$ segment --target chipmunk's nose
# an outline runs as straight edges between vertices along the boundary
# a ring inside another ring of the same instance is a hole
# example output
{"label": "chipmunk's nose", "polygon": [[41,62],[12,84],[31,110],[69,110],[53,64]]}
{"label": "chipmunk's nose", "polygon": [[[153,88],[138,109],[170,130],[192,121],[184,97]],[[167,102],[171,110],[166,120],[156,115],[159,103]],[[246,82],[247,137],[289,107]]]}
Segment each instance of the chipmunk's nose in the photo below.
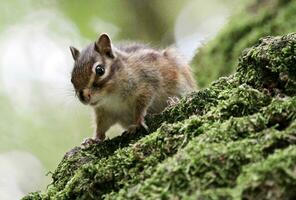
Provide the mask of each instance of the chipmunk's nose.
{"label": "chipmunk's nose", "polygon": [[80,90],[78,94],[80,95],[78,95],[81,102],[85,103],[89,103],[91,97],[91,93],[89,89],[82,89],[84,90]]}

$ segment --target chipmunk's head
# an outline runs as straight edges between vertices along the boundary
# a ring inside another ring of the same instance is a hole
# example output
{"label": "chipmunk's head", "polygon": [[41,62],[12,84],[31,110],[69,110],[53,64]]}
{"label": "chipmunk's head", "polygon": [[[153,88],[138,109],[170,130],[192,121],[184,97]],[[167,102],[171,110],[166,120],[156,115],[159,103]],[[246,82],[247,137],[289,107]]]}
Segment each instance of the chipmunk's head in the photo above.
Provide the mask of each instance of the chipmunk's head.
{"label": "chipmunk's head", "polygon": [[111,41],[107,34],[103,34],[93,43],[88,46],[80,52],[75,47],[70,47],[71,52],[75,62],[73,68],[71,81],[75,89],[75,91],[81,102],[85,104],[89,104],[95,107],[105,96],[110,94],[114,89],[115,81],[112,79],[115,73],[119,66],[119,61],[116,57],[112,48]]}

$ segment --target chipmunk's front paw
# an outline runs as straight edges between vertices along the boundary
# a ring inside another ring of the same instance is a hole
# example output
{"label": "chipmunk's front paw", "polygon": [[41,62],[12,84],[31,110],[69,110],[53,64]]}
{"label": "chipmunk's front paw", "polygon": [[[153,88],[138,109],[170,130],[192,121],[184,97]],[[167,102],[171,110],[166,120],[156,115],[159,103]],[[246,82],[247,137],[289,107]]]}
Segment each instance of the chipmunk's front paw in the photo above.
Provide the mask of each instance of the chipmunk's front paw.
{"label": "chipmunk's front paw", "polygon": [[85,147],[95,144],[102,142],[104,140],[100,140],[99,138],[85,138],[87,139],[83,139],[85,140],[80,144]]}

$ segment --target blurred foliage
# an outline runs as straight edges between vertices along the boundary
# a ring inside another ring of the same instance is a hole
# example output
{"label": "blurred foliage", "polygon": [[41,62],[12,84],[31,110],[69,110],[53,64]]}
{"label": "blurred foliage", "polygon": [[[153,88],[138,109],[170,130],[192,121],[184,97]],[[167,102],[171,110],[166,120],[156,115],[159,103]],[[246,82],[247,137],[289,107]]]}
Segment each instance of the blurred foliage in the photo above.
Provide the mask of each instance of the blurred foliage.
{"label": "blurred foliage", "polygon": [[3,96],[0,96],[1,108],[0,139],[1,143],[0,148],[0,152],[16,149],[31,152],[40,159],[47,169],[53,169],[58,162],[58,159],[61,158],[65,150],[70,149],[75,144],[80,144],[82,137],[90,136],[92,132],[91,127],[90,116],[83,109],[70,111],[62,106],[58,109],[53,105],[47,104],[47,106],[41,109],[38,109],[33,112],[18,112],[7,97]]}
{"label": "blurred foliage", "polygon": [[112,23],[119,28],[118,39],[122,39],[131,38],[135,40],[143,41],[151,43],[155,45],[167,45],[172,43],[174,39],[173,34],[174,22],[178,14],[182,7],[188,0],[180,1],[172,0],[174,1],[156,0],[146,0],[140,1],[134,0],[122,1],[118,0],[110,1],[101,1],[91,0],[86,2],[84,1],[67,1],[63,0],[58,2],[58,6],[66,16],[72,19],[79,28],[83,36],[90,38],[95,38],[98,34],[98,32],[104,32],[105,30],[99,27],[94,28],[90,22],[99,17],[108,23]]}

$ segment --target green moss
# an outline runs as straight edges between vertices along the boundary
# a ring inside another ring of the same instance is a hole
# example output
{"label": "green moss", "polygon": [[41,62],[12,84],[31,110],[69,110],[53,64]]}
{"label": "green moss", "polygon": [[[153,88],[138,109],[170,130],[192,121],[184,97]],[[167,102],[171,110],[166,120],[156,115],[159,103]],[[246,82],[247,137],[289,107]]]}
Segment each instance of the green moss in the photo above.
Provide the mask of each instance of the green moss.
{"label": "green moss", "polygon": [[21,199],[24,200],[32,200],[30,199],[38,200],[42,200],[42,198],[41,194],[38,193],[38,192],[34,192],[29,194],[25,197]]}
{"label": "green moss", "polygon": [[238,74],[240,82],[249,83],[247,84],[251,85],[256,88],[267,89],[269,93],[278,94],[295,95],[296,91],[296,65],[295,67],[296,59],[295,53],[296,49],[296,34],[291,34],[283,37],[267,38],[262,39],[259,44],[254,47],[250,49],[245,51],[240,60],[238,67]]}
{"label": "green moss", "polygon": [[238,11],[235,15],[231,17],[229,22],[219,33],[216,38],[199,50],[192,63],[198,84],[202,87],[207,86],[212,81],[222,76],[228,75],[234,71],[238,63],[237,59],[243,50],[246,48],[256,44],[260,38],[268,36],[273,36],[286,34],[296,31],[296,2],[292,0],[271,0],[267,1],[263,0],[253,0],[245,8]]}
{"label": "green moss", "polygon": [[287,199],[295,199],[296,195],[296,171],[295,173],[296,165],[296,146],[294,145],[280,151],[277,151],[272,155],[262,162],[256,163],[245,168],[242,173],[238,179],[237,184],[238,184],[235,192],[240,195],[240,198],[246,199],[264,199],[268,200]]}
{"label": "green moss", "polygon": [[187,199],[201,199],[205,200],[210,199],[227,199],[231,200],[233,199],[237,200],[242,199],[250,200],[248,199],[276,200],[281,199],[286,200],[295,199],[296,195],[295,187],[296,187],[295,169],[296,165],[296,145],[292,145],[285,149],[278,150],[273,154],[268,157],[264,160],[245,166],[242,171],[236,182],[236,186],[232,188],[227,188],[211,189],[203,191],[196,191],[194,195],[186,196],[182,198]]}
{"label": "green moss", "polygon": [[236,142],[231,142],[227,144],[223,143],[202,143],[198,140],[194,140],[183,150],[170,159],[158,166],[157,171],[154,172],[152,177],[149,178],[140,184],[127,191],[119,192],[119,195],[125,195],[120,198],[145,199],[145,198],[158,199],[164,198],[165,199],[180,198],[184,195],[197,190],[203,190],[214,187],[219,187],[232,186],[235,180],[240,173],[242,166],[252,161],[260,160],[260,149],[255,141],[247,140]]}
{"label": "green moss", "polygon": [[[296,97],[286,101],[277,101],[273,102],[261,113],[257,113],[249,117],[232,118],[222,123],[211,123],[209,124],[203,123],[203,125],[196,128],[200,134],[191,141],[184,149],[179,151],[170,159],[166,160],[160,164],[154,172],[152,177],[147,174],[150,178],[139,180],[137,185],[132,185],[131,182],[125,182],[123,189],[106,196],[111,199],[118,198],[127,199],[131,198],[136,199],[143,197],[148,198],[181,198],[182,193],[199,190],[203,190],[214,187],[234,186],[241,167],[248,163],[262,159],[267,155],[277,149],[283,148],[296,143],[296,138],[293,138],[296,126],[296,116],[285,115],[289,108],[296,109]],[[276,126],[271,123],[274,117],[279,116],[277,112],[270,113],[269,108],[278,107],[282,111],[281,121],[295,121],[283,132],[278,131]],[[210,170],[206,173],[204,170]]]}
{"label": "green moss", "polygon": [[[143,130],[134,135],[124,135],[102,143],[91,145],[85,148],[77,147],[67,153],[53,174],[53,182],[44,193],[31,193],[26,199],[137,199],[179,199],[183,198],[202,199],[256,199],[265,194],[275,194],[284,199],[293,197],[294,193],[290,191],[296,185],[293,181],[295,170],[283,175],[283,179],[277,183],[278,169],[292,169],[292,165],[283,162],[285,157],[294,162],[294,146],[296,142],[296,98],[294,89],[295,73],[295,52],[296,33],[280,37],[262,39],[256,46],[245,51],[240,59],[237,72],[231,76],[221,78],[214,82],[207,88],[191,94],[183,98],[176,104],[169,107],[161,114],[147,117],[146,121],[150,129],[149,134]],[[277,174],[274,179],[274,187],[267,187],[269,182],[264,181],[273,173]],[[260,174],[260,179],[247,178],[253,174]],[[261,176],[260,169],[264,171]]]}

